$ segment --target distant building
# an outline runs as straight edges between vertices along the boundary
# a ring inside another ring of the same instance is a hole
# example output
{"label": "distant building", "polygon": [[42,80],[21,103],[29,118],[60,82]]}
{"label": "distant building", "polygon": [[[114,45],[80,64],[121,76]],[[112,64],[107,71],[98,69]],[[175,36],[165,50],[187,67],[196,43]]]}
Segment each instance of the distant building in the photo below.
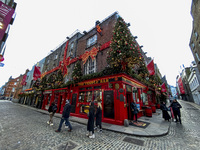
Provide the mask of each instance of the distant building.
{"label": "distant building", "polygon": [[172,86],[170,86],[171,91],[172,95],[172,97],[174,97],[175,98],[177,94],[176,87]]}
{"label": "distant building", "polygon": [[0,54],[3,55],[4,55],[6,47],[6,41],[8,37],[10,28],[10,25],[12,25],[14,21],[15,17],[15,10],[17,3],[14,2],[14,0],[0,0],[0,11],[1,9],[0,14]]}
{"label": "distant building", "polygon": [[186,67],[188,68],[184,68],[181,73],[180,76],[177,77],[177,82],[176,80],[178,88],[179,96],[182,100],[193,102],[194,102],[191,90],[189,85],[189,81],[188,81],[191,71],[190,72],[190,67]]}
{"label": "distant building", "polygon": [[191,14],[193,18],[193,25],[190,41],[189,46],[190,44],[191,51],[193,55],[195,61],[197,65],[198,70],[200,71],[200,36],[199,38],[200,32],[200,8],[199,10],[200,6],[200,1],[198,0],[192,0],[191,10]]}
{"label": "distant building", "polygon": [[198,69],[196,65],[195,64],[190,68],[191,72],[190,75],[188,79],[189,85],[192,93],[193,99],[195,103],[200,105],[200,74]]}

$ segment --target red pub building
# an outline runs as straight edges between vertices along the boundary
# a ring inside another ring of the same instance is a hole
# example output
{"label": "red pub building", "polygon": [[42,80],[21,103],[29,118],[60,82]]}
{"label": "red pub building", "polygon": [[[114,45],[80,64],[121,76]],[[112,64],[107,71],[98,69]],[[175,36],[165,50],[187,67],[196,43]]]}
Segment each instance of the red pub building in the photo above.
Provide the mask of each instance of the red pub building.
{"label": "red pub building", "polygon": [[[53,101],[57,103],[58,108],[57,113],[62,113],[66,98],[69,99],[72,106],[71,115],[76,117],[87,118],[87,114],[90,102],[92,101],[97,102],[97,98],[100,98],[101,100],[103,112],[101,121],[114,124],[123,125],[125,119],[132,120],[131,116],[130,103],[134,100],[137,104],[139,110],[138,117],[142,116],[145,112],[144,108],[148,106],[153,106],[148,110],[155,112],[155,107],[152,105],[156,103],[155,95],[155,89],[149,87],[145,84],[125,73],[119,73],[117,74],[107,75],[99,77],[94,77],[83,81],[77,82],[68,86],[64,88],[46,90],[42,93],[44,94],[42,109],[47,110],[49,106]],[[74,70],[74,65],[78,60],[81,61],[81,66],[83,75],[86,75],[101,72],[108,65],[106,59],[110,50],[110,45],[115,24],[119,16],[116,12],[101,22],[97,21],[95,27],[88,32],[85,32],[78,40],[75,51],[75,57],[70,57],[71,49],[69,52],[70,45],[67,41],[64,57],[61,63],[60,67],[66,73],[65,75],[68,79],[70,74],[69,72]],[[146,111],[147,115],[150,112]]]}

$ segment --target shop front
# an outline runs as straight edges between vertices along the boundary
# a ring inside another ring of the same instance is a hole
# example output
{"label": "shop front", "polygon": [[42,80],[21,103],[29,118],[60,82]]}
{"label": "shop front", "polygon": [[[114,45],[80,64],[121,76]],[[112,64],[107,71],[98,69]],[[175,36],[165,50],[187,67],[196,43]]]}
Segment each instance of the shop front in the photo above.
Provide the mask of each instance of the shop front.
{"label": "shop front", "polygon": [[69,98],[69,89],[67,88],[63,88],[59,89],[55,89],[45,90],[43,93],[44,97],[42,107],[42,109],[47,110],[48,110],[48,109],[52,102],[56,102],[54,103],[56,104],[58,108],[56,112],[57,113],[58,113],[62,114],[63,108],[65,104],[67,98],[68,100]]}
{"label": "shop front", "polygon": [[49,107],[51,103],[49,102],[52,102],[53,96],[53,90],[45,90],[43,93],[44,97],[42,107],[42,109],[47,110],[48,110]]}
{"label": "shop front", "polygon": [[[94,101],[96,104],[99,97],[101,99],[102,107],[102,121],[105,122],[109,123],[122,125],[124,124],[124,120],[127,119],[132,120],[130,105],[133,100],[137,103],[137,106],[140,111],[143,105],[142,97],[142,90],[146,88],[146,86],[141,83],[140,82],[125,74],[116,74],[118,75],[114,75],[102,77],[97,79],[93,79],[78,83],[76,86],[71,89],[72,94],[70,95],[72,107],[71,115],[74,116],[85,118],[87,118],[87,114],[89,110],[89,105],[91,101]],[[138,115],[139,117],[143,115],[141,110]]]}
{"label": "shop front", "polygon": [[54,97],[54,99],[52,99],[51,103],[54,101],[57,106],[58,110],[57,108],[57,113],[58,113],[62,114],[64,105],[65,105],[66,99],[69,99],[68,95],[69,91],[68,88],[62,88],[60,89],[56,89],[53,91]]}

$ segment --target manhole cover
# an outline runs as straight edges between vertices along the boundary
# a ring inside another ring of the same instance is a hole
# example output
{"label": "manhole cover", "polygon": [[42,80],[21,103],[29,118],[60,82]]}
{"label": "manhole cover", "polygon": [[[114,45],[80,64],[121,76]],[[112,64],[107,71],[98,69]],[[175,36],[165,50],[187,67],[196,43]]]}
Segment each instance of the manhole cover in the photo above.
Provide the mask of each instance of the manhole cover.
{"label": "manhole cover", "polygon": [[71,141],[69,141],[65,144],[63,144],[58,147],[58,150],[71,150],[77,147],[78,145]]}
{"label": "manhole cover", "polygon": [[129,143],[134,144],[141,146],[144,146],[144,141],[142,140],[137,139],[129,137],[126,137],[122,140]]}

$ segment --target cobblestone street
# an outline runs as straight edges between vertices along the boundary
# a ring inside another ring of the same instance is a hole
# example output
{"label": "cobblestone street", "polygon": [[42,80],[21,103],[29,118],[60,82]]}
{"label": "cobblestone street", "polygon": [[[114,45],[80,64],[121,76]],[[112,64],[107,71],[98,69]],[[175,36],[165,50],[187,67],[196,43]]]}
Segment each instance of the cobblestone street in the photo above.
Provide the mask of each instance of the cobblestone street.
{"label": "cobblestone street", "polygon": [[156,137],[146,138],[142,137],[130,136],[125,134],[108,131],[103,130],[103,133],[95,132],[95,139],[90,139],[86,137],[86,126],[78,123],[72,122],[71,123],[73,127],[73,131],[69,132],[63,127],[60,133],[56,133],[55,131],[58,127],[61,118],[54,118],[54,126],[50,126],[46,123],[49,118],[49,116],[33,110],[22,106],[18,104],[7,101],[0,100],[0,150],[52,150],[77,149],[81,150],[86,149],[105,149],[114,150],[118,149],[137,150],[195,150],[199,149],[200,145],[200,130],[199,126],[200,120],[200,111],[199,106],[194,107],[193,104],[183,101],[179,101],[183,108],[181,109],[182,117],[182,124],[171,122],[170,130],[168,135],[160,137]]}

